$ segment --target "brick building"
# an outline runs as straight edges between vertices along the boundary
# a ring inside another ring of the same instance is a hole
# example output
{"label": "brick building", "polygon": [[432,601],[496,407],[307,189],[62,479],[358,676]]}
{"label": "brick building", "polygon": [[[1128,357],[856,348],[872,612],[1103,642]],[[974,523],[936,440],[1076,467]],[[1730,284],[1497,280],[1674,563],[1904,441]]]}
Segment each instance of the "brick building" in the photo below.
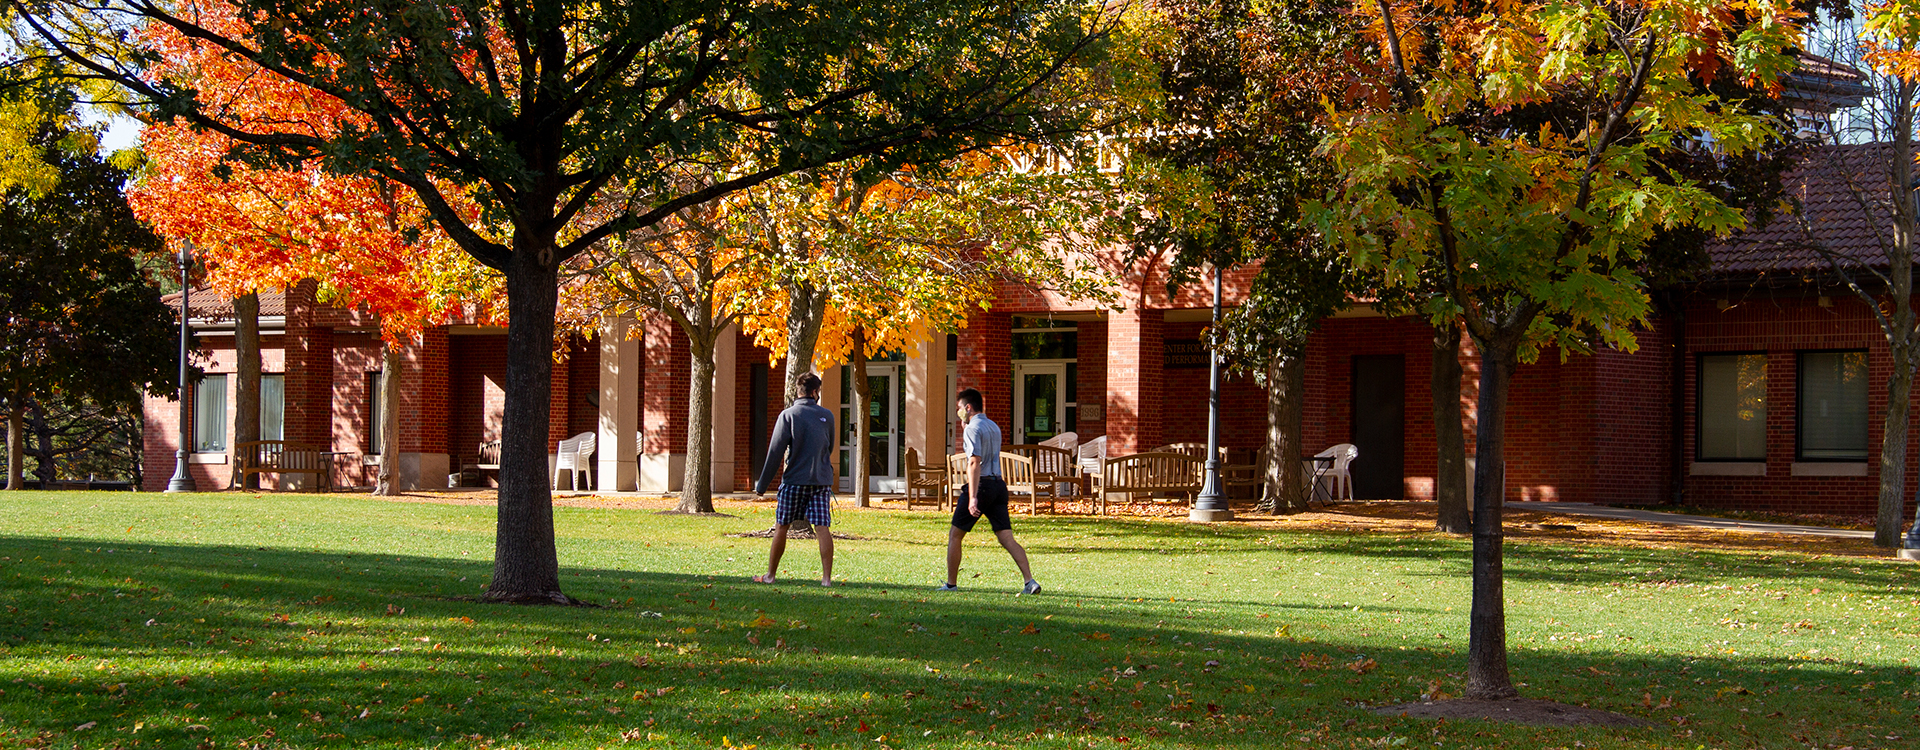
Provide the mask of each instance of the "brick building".
{"label": "brick building", "polygon": [[[1634,352],[1607,350],[1564,358],[1551,349],[1515,373],[1509,428],[1507,499],[1614,503],[1684,502],[1707,506],[1866,514],[1873,509],[1890,358],[1870,308],[1837,283],[1835,268],[1883,268],[1887,194],[1860,187],[1884,153],[1878,145],[1819,148],[1792,180],[1804,214],[1712,245],[1710,271],[1685,287],[1656,292],[1657,312]],[[847,444],[860,426],[874,444],[871,471],[878,491],[900,488],[905,449],[940,456],[953,448],[952,392],[978,387],[1010,442],[1034,442],[1063,431],[1108,438],[1110,456],[1206,438],[1207,368],[1201,344],[1211,293],[1198,285],[1166,293],[1163,267],[1107,258],[1120,310],[1009,284],[957,335],[930,333],[911,350],[867,366],[875,408],[849,428],[850,368],[824,372],[823,405],[839,411]],[[1363,306],[1326,321],[1309,342],[1304,444],[1310,451],[1345,442],[1359,446],[1354,485],[1361,498],[1430,499],[1437,462],[1430,399],[1432,330],[1420,319],[1387,317]],[[551,443],[581,432],[597,432],[596,483],[602,490],[677,490],[685,471],[689,346],[670,322],[657,318],[606,320],[596,335],[573,343],[554,366]],[[335,484],[370,484],[376,460],[372,425],[381,367],[377,329],[363,316],[317,304],[311,282],[262,299],[264,435],[326,446],[336,452]],[[504,330],[470,325],[436,326],[405,349],[400,468],[404,487],[438,488],[482,442],[498,438],[506,363]],[[761,464],[769,427],[781,407],[784,365],[737,331],[720,337],[716,353],[712,479],[717,492],[745,490]],[[209,374],[190,393],[194,479],[202,490],[228,485],[233,363],[230,303],[196,295],[193,317],[202,345],[194,361]],[[1222,393],[1223,443],[1254,449],[1264,440],[1266,393],[1248,378],[1228,378]],[[177,403],[155,398],[147,403],[147,489],[165,487],[178,434]],[[1858,95],[1856,73],[1816,64],[1800,73],[1813,111]],[[1463,397],[1471,452],[1477,363],[1469,344],[1463,355]],[[1242,295],[1252,271],[1238,268],[1227,277],[1227,305]],[[1920,460],[1909,455],[1909,484]]]}

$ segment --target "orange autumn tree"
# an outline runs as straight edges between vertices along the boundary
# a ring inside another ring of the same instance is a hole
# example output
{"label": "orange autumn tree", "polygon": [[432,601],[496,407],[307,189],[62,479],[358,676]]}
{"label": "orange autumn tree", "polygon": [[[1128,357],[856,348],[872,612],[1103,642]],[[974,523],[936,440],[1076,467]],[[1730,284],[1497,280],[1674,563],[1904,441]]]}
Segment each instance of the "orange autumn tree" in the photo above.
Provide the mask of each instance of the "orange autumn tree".
{"label": "orange autumn tree", "polygon": [[[935,333],[964,329],[970,316],[988,309],[1001,281],[1104,304],[1113,297],[1094,260],[1097,249],[1115,244],[1132,230],[1131,216],[1118,207],[1137,193],[1133,174],[1103,170],[1090,143],[1080,142],[1046,148],[1013,146],[974,152],[925,168],[878,171],[854,161],[769,183],[737,197],[737,233],[754,246],[759,299],[742,318],[742,327],[776,358],[786,358],[789,401],[800,373],[846,363],[852,367],[853,414],[869,414],[871,394],[864,373],[870,357],[898,351],[911,356]],[[869,441],[849,425],[847,434],[855,436],[849,469],[856,506],[867,505]]]}
{"label": "orange autumn tree", "polygon": [[[151,124],[141,133],[147,166],[128,198],[137,214],[167,238],[189,241],[209,269],[208,282],[216,291],[234,298],[241,328],[256,322],[258,291],[288,286],[308,277],[318,281],[320,299],[336,306],[362,309],[378,319],[384,343],[379,452],[384,456],[398,456],[396,406],[400,397],[400,347],[429,325],[457,321],[494,322],[502,319],[498,275],[488,272],[436,229],[414,193],[379,177],[348,177],[330,173],[313,161],[289,168],[250,162],[236,141],[177,121]],[[276,77],[259,77],[252,66],[239,64],[166,28],[148,30],[161,57],[154,74],[195,83],[209,103],[234,121],[297,125],[318,138],[361,117],[334,99]],[[241,381],[255,387],[250,409],[244,390],[239,411],[253,418],[253,435],[237,427],[236,442],[257,436],[258,328],[250,351],[241,351]],[[393,461],[382,461],[376,494],[397,494]],[[229,16],[207,21],[237,34],[241,23]],[[460,201],[462,212],[477,221],[472,202]]]}

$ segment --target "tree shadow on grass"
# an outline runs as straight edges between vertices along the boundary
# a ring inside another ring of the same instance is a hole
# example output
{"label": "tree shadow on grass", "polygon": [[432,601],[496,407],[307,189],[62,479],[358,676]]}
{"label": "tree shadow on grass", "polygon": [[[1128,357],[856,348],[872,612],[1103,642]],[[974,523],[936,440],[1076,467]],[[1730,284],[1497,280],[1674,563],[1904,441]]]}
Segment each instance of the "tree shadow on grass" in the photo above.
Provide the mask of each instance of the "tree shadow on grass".
{"label": "tree shadow on grass", "polygon": [[1320,642],[1208,630],[1203,622],[1164,618],[1153,625],[1066,607],[1065,598],[942,596],[875,585],[830,592],[800,586],[762,587],[704,576],[595,569],[569,571],[564,586],[582,598],[615,602],[606,609],[499,606],[463,600],[490,570],[486,563],[434,558],[216,546],[121,544],[11,537],[0,560],[0,717],[0,744],[191,747],[202,742],[302,747],[617,743],[622,737],[700,745],[816,746],[933,745],[989,740],[1035,747],[1069,747],[1124,736],[1145,746],[1248,747],[1434,736],[1455,745],[1669,747],[1677,743],[1774,746],[1807,742],[1874,747],[1913,679],[1900,669],[1796,660],[1515,650],[1512,664],[1526,694],[1648,717],[1659,725],[1637,730],[1502,728],[1371,716],[1363,708],[1412,701],[1431,690],[1458,691],[1461,655],[1450,649],[1405,649],[1350,633]]}

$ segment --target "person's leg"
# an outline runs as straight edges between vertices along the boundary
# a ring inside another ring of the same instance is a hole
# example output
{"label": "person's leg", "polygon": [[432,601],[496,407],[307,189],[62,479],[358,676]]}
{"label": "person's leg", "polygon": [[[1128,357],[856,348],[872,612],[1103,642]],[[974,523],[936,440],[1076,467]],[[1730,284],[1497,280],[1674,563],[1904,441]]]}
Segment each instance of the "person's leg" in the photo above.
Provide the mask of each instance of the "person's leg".
{"label": "person's leg", "polygon": [[833,536],[830,529],[830,525],[815,525],[815,533],[818,543],[821,559],[821,586],[831,586],[834,549]]}
{"label": "person's leg", "polygon": [[957,579],[962,558],[962,541],[967,532],[955,526],[950,526],[947,554],[947,570],[946,583],[951,586],[957,585]]}
{"label": "person's leg", "polygon": [[763,583],[772,583],[775,579],[786,545],[789,524],[781,523],[774,527],[769,556],[768,571],[764,576],[756,576],[753,581]]}
{"label": "person's leg", "polygon": [[1019,569],[1024,580],[1033,580],[1030,570],[1029,561],[1026,551],[1015,538],[1011,529],[996,531],[996,537],[1002,547],[1008,552]]}

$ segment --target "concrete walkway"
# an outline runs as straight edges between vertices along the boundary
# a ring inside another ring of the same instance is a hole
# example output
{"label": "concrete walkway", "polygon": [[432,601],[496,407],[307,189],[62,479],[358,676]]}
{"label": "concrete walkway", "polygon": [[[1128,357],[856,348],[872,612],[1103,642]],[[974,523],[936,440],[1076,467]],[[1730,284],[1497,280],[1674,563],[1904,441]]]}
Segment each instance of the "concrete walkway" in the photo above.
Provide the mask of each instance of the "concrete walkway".
{"label": "concrete walkway", "polygon": [[1558,502],[1523,502],[1507,504],[1508,509],[1531,510],[1653,523],[1750,532],[1870,539],[1874,536],[1871,530],[1852,530],[1800,525],[1761,522],[1662,512],[1646,509],[1600,506],[1584,503]]}

